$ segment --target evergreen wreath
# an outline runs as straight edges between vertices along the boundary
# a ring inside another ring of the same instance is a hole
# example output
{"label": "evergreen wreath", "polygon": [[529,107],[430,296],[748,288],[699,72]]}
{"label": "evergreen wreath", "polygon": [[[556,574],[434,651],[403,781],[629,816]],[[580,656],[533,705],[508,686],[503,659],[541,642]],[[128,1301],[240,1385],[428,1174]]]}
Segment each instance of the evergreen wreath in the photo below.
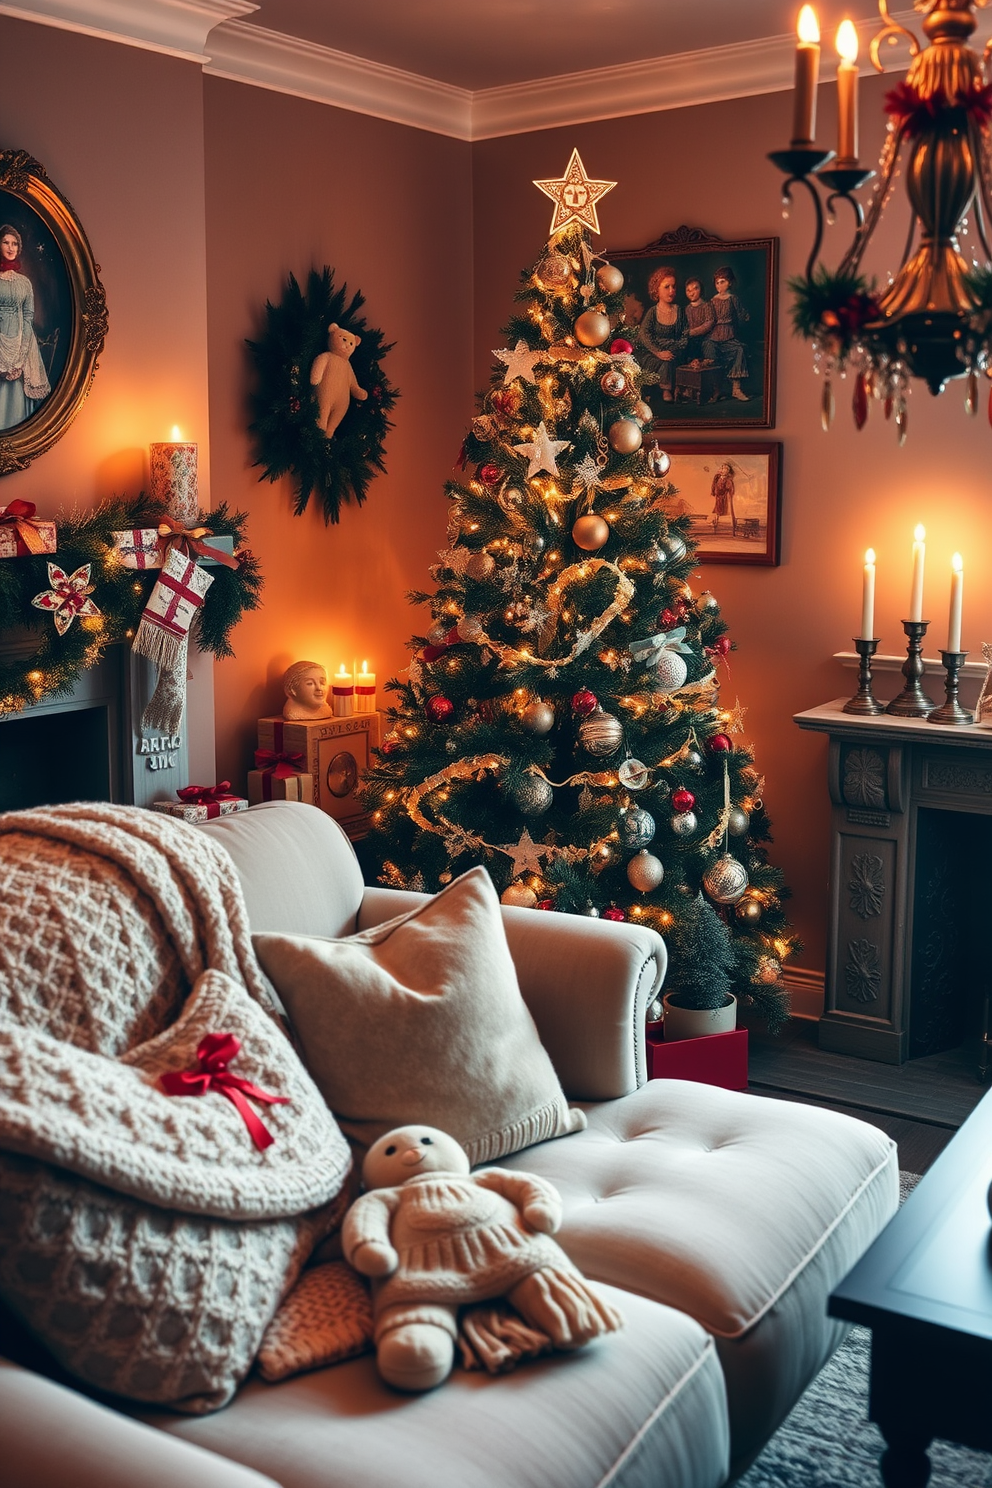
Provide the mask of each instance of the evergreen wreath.
{"label": "evergreen wreath", "polygon": [[[107,646],[132,639],[160,570],[137,571],[124,565],[115,549],[112,531],[156,526],[165,509],[142,493],[135,499],[110,498],[86,516],[62,515],[57,518],[57,552],[0,560],[0,629],[17,642],[13,657],[0,661],[0,716],[17,712],[41,699],[71,692],[81,673],[99,662]],[[239,549],[234,570],[219,564],[211,568],[212,580],[192,636],[199,648],[220,658],[233,656],[229,635],[246,611],[258,608],[263,580],[258,559],[246,548]],[[82,565],[91,564],[92,596],[100,614],[76,619],[63,636],[59,636],[50,619],[31,606],[32,597],[49,588],[49,561],[70,573]],[[231,514],[224,503],[197,520],[215,536],[231,536],[237,550],[248,517],[243,513]]]}
{"label": "evergreen wreath", "polygon": [[[338,523],[342,502],[364,503],[373,475],[385,472],[383,449],[385,437],[392,425],[388,416],[399,394],[383,374],[380,363],[393,346],[383,344],[382,331],[369,327],[358,312],[365,302],[360,291],[348,298],[347,286],[336,289],[330,267],[310,270],[305,293],[291,273],[280,304],[266,303],[266,332],[260,341],[246,341],[257,371],[257,385],[251,399],[252,421],[248,427],[257,442],[255,464],[263,467],[263,477],[273,482],[289,473],[295,482],[295,515],[302,515],[314,490],[320,495],[325,523]],[[332,438],[328,439],[317,423],[317,397],[310,381],[310,369],[316,357],[327,349],[328,326],[333,322],[362,338],[350,360],[360,386],[369,394],[364,401],[353,400]]]}

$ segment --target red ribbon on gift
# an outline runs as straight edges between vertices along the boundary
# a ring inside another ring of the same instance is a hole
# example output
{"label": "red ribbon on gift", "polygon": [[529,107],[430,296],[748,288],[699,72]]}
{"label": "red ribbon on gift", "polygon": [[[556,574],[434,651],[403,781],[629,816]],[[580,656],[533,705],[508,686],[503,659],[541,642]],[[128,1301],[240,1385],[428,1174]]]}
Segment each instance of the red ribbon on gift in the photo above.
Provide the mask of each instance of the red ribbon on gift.
{"label": "red ribbon on gift", "polygon": [[47,551],[45,540],[40,531],[41,523],[35,520],[36,504],[16,498],[4,507],[0,507],[0,525],[11,525],[15,527],[17,535],[31,554],[36,555]]}
{"label": "red ribbon on gift", "polygon": [[241,1041],[232,1033],[215,1033],[204,1036],[197,1048],[198,1068],[189,1070],[167,1072],[159,1077],[159,1086],[169,1096],[202,1096],[212,1089],[230,1100],[242,1117],[256,1147],[262,1151],[274,1143],[274,1138],[247,1102],[246,1097],[268,1104],[291,1103],[289,1098],[267,1092],[244,1078],[230,1074],[228,1066],[240,1053]]}
{"label": "red ribbon on gift", "polygon": [[159,539],[164,542],[166,549],[176,547],[187,556],[192,554],[212,560],[233,569],[239,566],[237,558],[207,544],[201,540],[212,535],[211,529],[206,527],[184,528],[181,523],[170,517],[165,516],[160,519],[158,530]]}
{"label": "red ribbon on gift", "polygon": [[254,752],[255,767],[277,779],[285,779],[297,774],[305,772],[305,761],[303,753],[290,753],[261,749]]}
{"label": "red ribbon on gift", "polygon": [[218,804],[222,801],[233,798],[230,781],[223,781],[211,787],[206,786],[194,785],[178,789],[176,793],[179,800],[186,804]]}

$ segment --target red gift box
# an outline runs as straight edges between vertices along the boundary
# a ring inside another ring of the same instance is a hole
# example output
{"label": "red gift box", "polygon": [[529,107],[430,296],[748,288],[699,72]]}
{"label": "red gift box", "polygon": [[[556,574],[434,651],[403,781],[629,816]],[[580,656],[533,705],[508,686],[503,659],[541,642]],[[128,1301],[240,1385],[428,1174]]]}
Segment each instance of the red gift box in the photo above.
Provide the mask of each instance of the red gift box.
{"label": "red gift box", "polygon": [[706,1035],[695,1038],[665,1041],[662,1028],[649,1027],[647,1031],[646,1053],[649,1079],[664,1078],[686,1080],[713,1085],[732,1090],[746,1090],[748,1083],[748,1032],[743,1027],[724,1033]]}
{"label": "red gift box", "polygon": [[197,823],[248,808],[248,800],[230,792],[230,782],[224,781],[213,787],[201,786],[190,786],[177,790],[178,801],[161,801],[152,803],[152,809],[180,818],[188,822]]}

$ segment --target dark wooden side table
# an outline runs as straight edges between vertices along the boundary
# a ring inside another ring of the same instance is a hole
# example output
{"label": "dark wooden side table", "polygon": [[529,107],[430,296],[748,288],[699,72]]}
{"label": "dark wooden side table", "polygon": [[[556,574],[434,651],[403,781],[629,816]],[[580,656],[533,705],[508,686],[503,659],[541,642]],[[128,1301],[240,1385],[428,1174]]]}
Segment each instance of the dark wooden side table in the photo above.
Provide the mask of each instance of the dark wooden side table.
{"label": "dark wooden side table", "polygon": [[869,1417],[878,1425],[888,1446],[880,1462],[885,1488],[923,1488],[931,1474],[927,1449],[934,1437],[992,1452],[992,1223],[985,1198],[992,1178],[992,1091],[981,1102],[897,1214],[828,1301],[828,1314],[872,1328]]}

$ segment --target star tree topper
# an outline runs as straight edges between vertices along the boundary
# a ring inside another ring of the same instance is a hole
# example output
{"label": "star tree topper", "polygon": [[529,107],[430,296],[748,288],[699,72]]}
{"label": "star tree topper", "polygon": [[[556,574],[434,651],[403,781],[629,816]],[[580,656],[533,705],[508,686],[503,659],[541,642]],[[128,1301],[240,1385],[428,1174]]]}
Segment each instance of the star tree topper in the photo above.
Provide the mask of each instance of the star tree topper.
{"label": "star tree topper", "polygon": [[558,473],[555,457],[568,447],[569,441],[552,439],[542,419],[532,441],[513,445],[515,452],[527,457],[529,461],[527,479],[542,471],[556,477]]}
{"label": "star tree topper", "polygon": [[573,150],[563,178],[550,180],[534,180],[533,184],[556,204],[550,231],[552,236],[573,222],[589,228],[598,235],[600,231],[596,209],[596,202],[616,186],[616,182],[589,179],[577,149]]}

